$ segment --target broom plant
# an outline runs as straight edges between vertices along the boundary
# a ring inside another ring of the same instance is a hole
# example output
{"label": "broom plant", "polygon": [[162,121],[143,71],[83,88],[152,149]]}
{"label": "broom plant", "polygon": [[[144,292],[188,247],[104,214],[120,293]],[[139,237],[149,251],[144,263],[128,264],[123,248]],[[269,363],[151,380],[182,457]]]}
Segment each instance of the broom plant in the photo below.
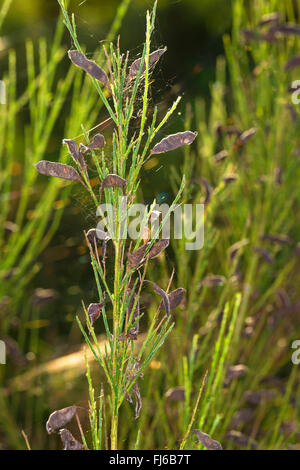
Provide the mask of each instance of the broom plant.
{"label": "broom plant", "polygon": [[[89,75],[114,127],[111,145],[106,144],[104,136],[98,132],[91,140],[79,143],[67,138],[63,141],[74,161],[74,166],[42,160],[35,165],[40,174],[80,182],[89,194],[99,216],[104,216],[102,201],[107,205],[107,232],[99,228],[90,228],[85,234],[90,253],[98,294],[97,302],[91,304],[86,308],[83,302],[87,328],[77,316],[77,322],[92,353],[103,370],[110,388],[110,449],[118,449],[119,410],[125,399],[132,403],[135,397],[135,420],[140,416],[142,401],[138,384],[147,366],[166,339],[174,325],[171,319],[170,310],[180,304],[184,296],[184,288],[169,293],[171,278],[165,289],[146,279],[147,268],[150,260],[158,256],[170,244],[168,239],[157,240],[170,214],[175,207],[184,189],[184,177],[172,205],[153,231],[149,233],[148,225],[155,214],[155,202],[143,212],[139,235],[134,247],[132,242],[129,247],[125,232],[129,222],[130,209],[136,201],[143,164],[154,154],[161,154],[192,143],[197,134],[187,131],[168,136],[154,145],[154,139],[179,104],[180,96],[164,116],[159,118],[157,106],[150,117],[149,95],[150,89],[150,75],[156,63],[165,52],[166,48],[151,51],[151,37],[155,26],[156,2],[151,13],[147,10],[146,21],[146,36],[142,56],[130,63],[129,53],[121,54],[119,38],[116,45],[110,43],[108,49],[103,45],[108,74],[95,62],[87,58],[79,44],[74,17],[70,18],[62,0],[58,0],[64,16],[64,22],[71,35],[75,48],[67,53],[73,64]],[[143,314],[140,309],[140,297],[142,288],[148,285],[163,299],[139,345],[139,351],[135,345],[139,337],[139,324]],[[66,449],[81,444],[61,429],[75,414],[76,406],[53,412],[47,423],[48,432],[59,430]],[[90,418],[94,449],[101,448],[101,420],[97,419],[98,413],[102,413],[102,405],[97,412],[91,378],[88,368],[88,377],[90,389]],[[107,337],[107,344],[104,355],[100,350],[96,333],[97,326],[96,322],[101,316]],[[98,192],[90,185],[89,168],[93,162],[99,179]],[[138,130],[132,130],[132,121],[137,119],[138,111],[140,116]],[[112,264],[112,274],[106,266],[107,256]],[[110,310],[112,310],[112,321],[110,321]],[[140,93],[142,97],[140,109]]]}

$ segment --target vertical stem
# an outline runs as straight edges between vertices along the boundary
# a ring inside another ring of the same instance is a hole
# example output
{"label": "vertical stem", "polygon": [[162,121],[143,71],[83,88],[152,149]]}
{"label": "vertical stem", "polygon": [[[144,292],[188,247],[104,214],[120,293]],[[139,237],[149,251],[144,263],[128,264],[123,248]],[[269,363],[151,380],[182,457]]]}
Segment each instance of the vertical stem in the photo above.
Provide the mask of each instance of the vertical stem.
{"label": "vertical stem", "polygon": [[118,443],[118,406],[119,400],[117,382],[117,349],[119,317],[119,293],[120,285],[119,287],[120,279],[120,255],[121,251],[120,240],[118,236],[119,231],[118,224],[118,217],[116,217],[116,227],[115,254],[114,281],[113,317],[113,346],[112,369],[113,378],[112,395],[112,406],[111,429],[111,450],[116,450]]}
{"label": "vertical stem", "polygon": [[113,410],[112,411],[111,430],[111,450],[117,450],[118,446],[118,407],[115,406],[115,393],[116,392],[112,391]]}

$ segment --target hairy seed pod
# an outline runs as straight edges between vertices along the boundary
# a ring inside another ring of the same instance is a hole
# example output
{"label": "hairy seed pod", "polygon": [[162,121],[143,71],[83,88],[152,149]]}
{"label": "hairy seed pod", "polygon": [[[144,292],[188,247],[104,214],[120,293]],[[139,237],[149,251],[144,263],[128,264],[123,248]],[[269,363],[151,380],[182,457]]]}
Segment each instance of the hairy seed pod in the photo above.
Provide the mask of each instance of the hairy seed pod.
{"label": "hairy seed pod", "polygon": [[101,303],[93,303],[88,306],[87,312],[92,326],[99,317],[100,317],[101,311],[105,303],[103,300]]}
{"label": "hairy seed pod", "polygon": [[54,432],[64,427],[75,415],[77,411],[78,407],[74,405],[58,410],[55,411],[51,414],[50,415],[46,424],[46,429],[49,434]]}
{"label": "hairy seed pod", "polygon": [[161,296],[162,298],[163,305],[165,310],[168,315],[170,314],[170,301],[167,293],[155,283],[151,281],[145,281],[151,283],[155,292]]}
{"label": "hairy seed pod", "polygon": [[288,23],[282,23],[284,24],[280,24],[273,26],[269,29],[269,33],[275,34],[273,33],[280,33],[284,36],[288,36],[293,35],[300,36],[300,27],[298,24]]}
{"label": "hairy seed pod", "polygon": [[154,147],[151,151],[151,154],[158,154],[163,153],[174,150],[181,147],[185,145],[190,145],[195,139],[197,135],[197,132],[186,131],[184,132],[180,132],[166,137],[159,142]]}
{"label": "hairy seed pod", "polygon": [[105,145],[105,139],[103,135],[99,133],[97,134],[95,134],[90,144],[86,145],[80,144],[81,151],[84,153],[91,150],[98,150],[102,149]]}
{"label": "hairy seed pod", "polygon": [[100,82],[110,90],[110,86],[108,78],[106,72],[93,61],[87,59],[83,53],[76,50],[69,50],[68,55],[73,64],[82,69],[87,73]]}
{"label": "hairy seed pod", "polygon": [[101,194],[103,190],[104,189],[108,187],[119,187],[123,188],[123,192],[125,193],[127,181],[118,175],[114,174],[108,174],[103,180],[101,184],[100,190]]}
{"label": "hairy seed pod", "polygon": [[266,14],[263,16],[258,24],[261,27],[268,25],[274,24],[278,24],[282,18],[283,18],[281,14],[277,12],[273,12],[273,13]]}
{"label": "hairy seed pod", "polygon": [[70,139],[64,139],[62,144],[66,144],[68,147],[69,154],[70,154],[75,162],[79,162],[81,166],[84,170],[87,175],[87,168],[85,160],[80,147],[78,148],[77,144],[74,140]]}
{"label": "hairy seed pod", "polygon": [[149,251],[149,258],[151,259],[156,257],[157,256],[164,250],[169,246],[169,239],[162,239],[157,242],[157,243],[153,245]]}
{"label": "hairy seed pod", "polygon": [[[179,288],[169,293],[168,295],[170,307],[170,309],[174,309],[181,304],[184,298],[186,293],[186,289],[182,288]],[[161,302],[160,308],[164,309],[165,307],[164,302]]]}
{"label": "hairy seed pod", "polygon": [[130,269],[138,266],[146,261],[145,257],[145,253],[147,248],[149,245],[149,243],[146,243],[132,253],[128,254],[128,260]]}
{"label": "hairy seed pod", "polygon": [[61,429],[59,432],[62,441],[64,446],[64,450],[83,450],[84,448],[83,444],[82,444],[74,438],[70,431],[66,429]]}
{"label": "hairy seed pod", "polygon": [[175,387],[168,390],[167,391],[165,394],[166,399],[171,402],[181,401],[185,401],[185,391],[184,387],[180,386],[176,387]]}
{"label": "hairy seed pod", "polygon": [[201,443],[201,444],[209,450],[222,450],[222,445],[217,441],[212,439],[209,435],[205,433],[200,431],[200,430],[195,429],[191,432],[194,432]]}
{"label": "hairy seed pod", "polygon": [[72,167],[68,165],[44,160],[40,160],[35,166],[39,173],[48,176],[52,176],[67,180],[77,181],[82,182],[80,177],[77,171]]}
{"label": "hairy seed pod", "polygon": [[[149,67],[153,66],[167,50],[166,46],[165,48],[156,50],[149,55]],[[141,60],[143,59],[136,59],[132,64],[130,68],[129,74],[129,78],[131,79],[135,77],[138,73],[141,65]],[[145,63],[142,68],[142,74],[145,73],[146,67]]]}

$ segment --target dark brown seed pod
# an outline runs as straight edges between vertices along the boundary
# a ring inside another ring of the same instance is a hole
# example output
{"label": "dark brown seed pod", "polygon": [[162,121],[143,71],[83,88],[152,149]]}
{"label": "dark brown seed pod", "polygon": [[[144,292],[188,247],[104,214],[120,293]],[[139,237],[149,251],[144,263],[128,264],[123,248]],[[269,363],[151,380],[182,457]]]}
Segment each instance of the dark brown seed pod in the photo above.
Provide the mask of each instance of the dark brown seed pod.
{"label": "dark brown seed pod", "polygon": [[98,150],[102,149],[105,145],[106,144],[104,136],[101,134],[99,133],[95,135],[89,145],[86,145],[80,144],[80,148],[83,153],[85,153],[90,150]]}
{"label": "dark brown seed pod", "polygon": [[87,59],[84,54],[76,50],[69,50],[68,55],[73,64],[82,69],[87,73],[100,82],[110,90],[110,86],[108,78],[106,72],[93,61]]}
{"label": "dark brown seed pod", "polygon": [[39,173],[48,176],[52,176],[67,180],[77,181],[82,182],[80,177],[76,170],[72,167],[68,165],[44,160],[40,160],[35,166]]}
{"label": "dark brown seed pod", "polygon": [[36,288],[34,292],[32,300],[34,305],[42,305],[47,304],[58,298],[59,295],[58,292],[53,289]]}
{"label": "dark brown seed pod", "polygon": [[296,67],[300,66],[300,55],[297,55],[293,57],[286,62],[285,67],[284,66],[285,71],[288,71],[294,69]]}
{"label": "dark brown seed pod", "polygon": [[162,289],[155,283],[151,281],[145,281],[151,283],[155,292],[161,296],[162,298],[163,305],[165,310],[168,315],[170,314],[170,301],[167,293]]}
{"label": "dark brown seed pod", "polygon": [[81,166],[84,170],[87,175],[87,168],[85,160],[80,148],[78,148],[77,143],[71,139],[64,139],[62,144],[66,144],[68,147],[69,154],[71,155],[73,159],[76,163],[79,162]]}
{"label": "dark brown seed pod", "polygon": [[210,202],[213,191],[213,187],[212,186],[207,179],[206,179],[202,177],[199,178],[199,182],[205,190],[205,196],[204,203],[207,204]]}
{"label": "dark brown seed pod", "polygon": [[249,244],[249,239],[247,239],[245,238],[235,243],[230,247],[228,251],[230,260],[233,261],[239,250],[248,244]]}
{"label": "dark brown seed pod", "polygon": [[212,439],[209,435],[205,433],[200,431],[200,430],[195,429],[191,431],[194,433],[195,433],[198,439],[204,447],[205,447],[209,450],[223,450],[222,447],[222,445],[217,441]]}
{"label": "dark brown seed pod", "polygon": [[251,129],[244,131],[238,138],[236,143],[238,146],[243,145],[255,135],[257,131],[256,128],[251,128]]}
{"label": "dark brown seed pod", "polygon": [[259,254],[261,258],[267,262],[268,264],[272,264],[274,261],[274,257],[267,249],[259,247],[254,247],[253,250],[255,253]]}
{"label": "dark brown seed pod", "polygon": [[[149,67],[153,66],[167,50],[167,46],[166,48],[156,50],[149,55]],[[129,78],[131,79],[135,77],[136,77],[140,68],[141,62],[142,59],[136,59],[132,64],[130,68],[129,74]],[[142,68],[142,74],[145,73],[146,67],[145,63]]]}
{"label": "dark brown seed pod", "polygon": [[[139,300],[136,301],[136,295],[131,293],[130,291],[129,296],[131,296],[128,307],[127,318],[130,319],[131,317],[131,325],[134,325],[134,326],[132,326],[127,334],[127,338],[133,340],[137,340],[138,335],[139,331],[139,321],[136,321],[140,314],[140,309]],[[136,302],[135,310],[132,314],[132,311],[135,303]],[[135,326],[134,324],[136,322]]]}
{"label": "dark brown seed pod", "polygon": [[237,364],[239,365],[229,366],[227,369],[225,380],[225,384],[227,385],[231,383],[234,379],[241,377],[246,374],[248,370],[247,366],[246,366],[242,364]]}
{"label": "dark brown seed pod", "polygon": [[293,240],[287,235],[281,234],[265,234],[262,236],[262,240],[267,241],[268,241],[282,245],[288,245],[292,244]]}
{"label": "dark brown seed pod", "polygon": [[255,41],[260,42],[275,43],[277,42],[277,38],[275,33],[268,31],[266,33],[262,33],[255,31],[246,29],[243,32],[244,37],[246,42]]}
{"label": "dark brown seed pod", "polygon": [[123,191],[125,195],[127,181],[118,175],[114,174],[108,174],[103,180],[101,184],[100,190],[100,194],[105,188],[112,187],[119,187],[123,188]]}
{"label": "dark brown seed pod", "polygon": [[283,18],[281,14],[277,12],[272,12],[274,13],[270,13],[263,16],[258,24],[261,27],[268,25],[274,24],[278,24],[282,19]]}
{"label": "dark brown seed pod", "polygon": [[[174,309],[175,308],[182,303],[183,300],[186,293],[186,289],[182,288],[179,288],[169,293],[168,296],[170,305],[170,309]],[[160,308],[165,309],[164,304],[165,303],[161,302]]]}
{"label": "dark brown seed pod", "polygon": [[105,301],[100,302],[102,303],[93,303],[89,305],[87,311],[91,324],[92,325],[94,324],[96,320],[100,317],[101,311],[105,303]]}
{"label": "dark brown seed pod", "polygon": [[132,388],[132,390],[135,396],[136,401],[135,414],[135,419],[137,419],[139,418],[142,406],[142,401],[139,388],[137,381],[136,381]]}
{"label": "dark brown seed pod", "polygon": [[239,136],[242,132],[239,127],[232,125],[230,126],[226,126],[222,127],[221,125],[221,131],[224,131],[226,135],[230,137],[235,136]]}
{"label": "dark brown seed pod", "polygon": [[201,284],[209,287],[213,287],[217,286],[222,285],[226,282],[226,278],[224,276],[220,275],[214,275],[212,274],[207,276],[202,280]]}
{"label": "dark brown seed pod", "polygon": [[103,231],[99,229],[93,228],[89,230],[86,235],[89,242],[93,247],[94,241],[98,242],[97,241],[99,240],[106,241],[110,239],[111,238],[109,234],[109,233]]}
{"label": "dark brown seed pod", "polygon": [[164,250],[169,246],[169,239],[162,239],[157,242],[157,243],[153,245],[149,251],[149,258],[151,259],[156,257],[157,256]]}
{"label": "dark brown seed pod", "polygon": [[195,139],[197,135],[197,132],[186,131],[184,132],[180,132],[166,137],[156,144],[152,150],[151,149],[151,154],[158,154],[163,153],[174,150],[181,147],[185,145],[190,145]]}
{"label": "dark brown seed pod", "polygon": [[173,291],[169,294],[168,295],[170,303],[170,307],[171,309],[175,308],[182,303],[186,293],[186,289],[182,288],[177,288],[177,289]]}
{"label": "dark brown seed pod", "polygon": [[275,182],[277,185],[281,185],[283,181],[283,177],[284,171],[283,173],[283,168],[279,166],[277,166],[275,170],[275,174],[274,176]]}
{"label": "dark brown seed pod", "polygon": [[234,414],[230,423],[230,427],[234,428],[240,426],[241,424],[245,424],[252,420],[252,419],[254,415],[254,410],[253,410],[249,408],[245,408],[240,410],[239,410]]}
{"label": "dark brown seed pod", "polygon": [[147,249],[149,245],[149,242],[146,243],[132,253],[128,255],[129,264],[130,268],[132,268],[144,263],[148,255],[150,259],[152,259],[159,255],[169,244],[169,239],[160,239],[156,244],[151,247],[147,256],[145,254]]}
{"label": "dark brown seed pod", "polygon": [[223,180],[225,184],[229,184],[236,181],[237,179],[237,175],[234,174],[234,173],[230,173],[226,175],[223,178]]}
{"label": "dark brown seed pod", "polygon": [[49,434],[54,432],[64,427],[75,415],[77,411],[78,407],[74,405],[58,410],[55,411],[51,414],[50,415],[46,424],[46,429]]}
{"label": "dark brown seed pod", "polygon": [[165,394],[166,399],[171,402],[181,401],[185,401],[185,390],[183,386],[177,386],[179,387],[175,387],[168,390],[167,391]]}
{"label": "dark brown seed pod", "polygon": [[149,245],[149,243],[146,243],[132,253],[128,255],[128,260],[130,269],[138,266],[146,261],[145,254],[146,250]]}
{"label": "dark brown seed pod", "polygon": [[217,162],[223,161],[223,160],[227,158],[229,154],[227,150],[223,150],[219,152],[213,156],[214,161]]}
{"label": "dark brown seed pod", "polygon": [[255,440],[244,434],[239,431],[233,430],[226,434],[225,439],[230,440],[231,440],[239,446],[244,447],[249,447],[254,450],[258,447],[258,443]]}
{"label": "dark brown seed pod", "polygon": [[77,143],[74,140],[70,139],[63,139],[63,144],[67,145],[68,149],[69,152],[72,157],[76,160],[78,160],[79,150]]}
{"label": "dark brown seed pod", "polygon": [[281,24],[275,25],[270,28],[268,32],[273,34],[276,33],[280,33],[285,36],[293,35],[300,36],[300,27],[298,24],[288,23],[283,23]]}
{"label": "dark brown seed pod", "polygon": [[239,140],[243,143],[247,142],[247,141],[255,135],[257,131],[256,128],[252,128],[250,129],[245,131],[240,135]]}
{"label": "dark brown seed pod", "polygon": [[64,446],[64,450],[84,450],[84,448],[83,444],[76,440],[68,429],[61,429],[59,432],[62,441]]}
{"label": "dark brown seed pod", "polygon": [[273,400],[276,396],[276,391],[271,389],[261,389],[263,390],[251,391],[247,391],[244,395],[244,400],[249,403],[252,404],[257,405],[264,402]]}
{"label": "dark brown seed pod", "polygon": [[257,41],[261,40],[262,36],[259,32],[247,29],[246,29],[242,31],[244,38],[244,39],[248,44],[248,42],[256,40]]}
{"label": "dark brown seed pod", "polygon": [[[137,379],[134,384],[131,388],[129,394],[126,389],[125,392],[125,399],[131,403],[133,403],[132,397],[131,396],[131,392],[133,392],[135,396],[136,402],[135,415],[135,419],[137,419],[140,415],[141,410],[142,406],[142,401],[138,384]],[[139,373],[140,364],[140,360],[135,360],[133,367],[127,373],[130,380],[134,379]],[[140,378],[144,375],[140,374]],[[129,384],[130,386],[130,381]]]}

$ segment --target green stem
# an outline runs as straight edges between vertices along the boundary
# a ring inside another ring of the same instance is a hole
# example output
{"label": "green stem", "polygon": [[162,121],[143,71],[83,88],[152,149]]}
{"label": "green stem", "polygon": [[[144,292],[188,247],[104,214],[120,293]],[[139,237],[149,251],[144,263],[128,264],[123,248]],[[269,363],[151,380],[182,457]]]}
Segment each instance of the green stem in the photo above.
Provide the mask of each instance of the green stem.
{"label": "green stem", "polygon": [[112,393],[113,407],[111,423],[111,450],[117,450],[118,446],[118,408],[115,409],[114,402],[115,397],[115,393],[114,392]]}
{"label": "green stem", "polygon": [[113,313],[113,346],[112,369],[113,382],[112,391],[112,406],[111,429],[111,450],[116,450],[118,442],[118,416],[119,400],[117,383],[118,383],[118,371],[117,367],[118,359],[117,349],[118,343],[119,310],[120,306],[119,296],[120,288],[120,256],[122,251],[121,240],[118,240],[118,220],[116,220],[116,229],[115,252],[114,281]]}

